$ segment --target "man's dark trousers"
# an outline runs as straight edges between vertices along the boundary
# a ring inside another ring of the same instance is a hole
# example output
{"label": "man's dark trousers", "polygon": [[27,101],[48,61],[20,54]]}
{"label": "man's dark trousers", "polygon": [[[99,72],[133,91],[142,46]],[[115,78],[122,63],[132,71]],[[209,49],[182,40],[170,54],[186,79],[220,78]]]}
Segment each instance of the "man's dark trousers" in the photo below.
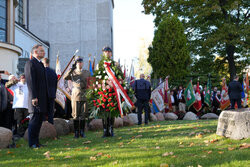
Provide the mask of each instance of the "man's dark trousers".
{"label": "man's dark trousers", "polygon": [[55,103],[55,99],[53,98],[49,98],[48,105],[48,122],[52,124],[53,124],[54,114],[54,110],[55,106],[54,108]]}
{"label": "man's dark trousers", "polygon": [[39,134],[42,124],[44,116],[44,113],[40,112],[40,109],[38,107],[34,107],[34,112],[29,122],[28,132],[29,142],[29,146],[31,147],[32,145],[39,144]]}
{"label": "man's dark trousers", "polygon": [[232,104],[231,109],[235,109],[235,103],[237,103],[238,110],[240,107],[241,109],[241,99],[230,99],[231,104],[231,106]]}
{"label": "man's dark trousers", "polygon": [[145,124],[147,124],[149,119],[149,115],[150,111],[149,102],[148,100],[143,100],[139,99],[137,100],[138,112],[138,124],[139,126],[142,122],[142,112],[143,108],[145,112]]}

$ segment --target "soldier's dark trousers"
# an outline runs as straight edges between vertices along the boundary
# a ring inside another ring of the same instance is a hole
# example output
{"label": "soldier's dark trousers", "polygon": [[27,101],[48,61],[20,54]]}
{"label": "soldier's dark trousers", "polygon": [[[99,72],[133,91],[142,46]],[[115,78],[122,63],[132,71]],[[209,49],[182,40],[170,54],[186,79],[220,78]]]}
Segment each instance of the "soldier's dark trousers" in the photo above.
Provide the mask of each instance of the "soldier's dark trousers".
{"label": "soldier's dark trousers", "polygon": [[114,136],[114,132],[113,130],[115,118],[111,117],[104,117],[106,118],[102,119],[103,127],[103,136],[101,137],[107,137],[111,136],[112,137]]}
{"label": "soldier's dark trousers", "polygon": [[241,99],[230,99],[231,105],[231,109],[235,109],[235,103],[237,103],[238,108],[241,108]]}
{"label": "soldier's dark trousers", "polygon": [[149,102],[150,101],[146,100],[137,99],[138,114],[137,112],[138,116],[138,125],[142,124],[142,112],[143,108],[145,112],[145,124],[147,124],[149,119],[149,115],[150,111]]}

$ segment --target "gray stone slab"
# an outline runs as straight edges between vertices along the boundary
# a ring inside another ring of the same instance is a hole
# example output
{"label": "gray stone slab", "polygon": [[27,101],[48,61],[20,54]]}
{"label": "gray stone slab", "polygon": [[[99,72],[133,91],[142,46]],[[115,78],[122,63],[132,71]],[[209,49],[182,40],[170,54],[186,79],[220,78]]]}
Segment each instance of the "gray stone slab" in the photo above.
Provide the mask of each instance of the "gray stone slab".
{"label": "gray stone slab", "polygon": [[233,110],[227,110],[222,112],[219,117],[218,123],[217,130],[216,134],[222,136],[228,137],[232,139],[239,140],[245,138],[249,138],[250,136],[250,109],[248,108],[243,108],[245,109]]}

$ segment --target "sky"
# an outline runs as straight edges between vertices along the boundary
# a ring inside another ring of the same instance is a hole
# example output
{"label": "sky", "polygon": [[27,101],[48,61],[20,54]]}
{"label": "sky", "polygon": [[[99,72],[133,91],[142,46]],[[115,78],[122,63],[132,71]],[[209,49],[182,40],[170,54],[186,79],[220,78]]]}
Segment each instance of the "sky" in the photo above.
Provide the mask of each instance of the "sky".
{"label": "sky", "polygon": [[142,0],[114,0],[114,9],[113,13],[114,39],[114,58],[116,62],[120,58],[121,65],[124,65],[124,63],[130,68],[132,59],[136,60],[139,54],[140,39],[143,38],[147,41],[152,42],[154,34],[154,22],[153,24],[154,17],[151,15],[146,15],[142,13],[143,7],[141,4]]}

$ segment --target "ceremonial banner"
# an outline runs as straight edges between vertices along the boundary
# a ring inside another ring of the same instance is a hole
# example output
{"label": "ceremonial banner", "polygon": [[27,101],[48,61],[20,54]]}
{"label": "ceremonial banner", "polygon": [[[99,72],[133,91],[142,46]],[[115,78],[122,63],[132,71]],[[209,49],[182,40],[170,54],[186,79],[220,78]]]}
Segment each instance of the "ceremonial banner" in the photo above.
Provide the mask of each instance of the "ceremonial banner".
{"label": "ceremonial banner", "polygon": [[59,89],[57,89],[56,93],[56,97],[55,101],[64,109],[65,109],[66,101],[66,97],[64,93]]}
{"label": "ceremonial banner", "polygon": [[73,60],[75,60],[75,56],[74,55],[66,67],[58,81],[58,89],[60,89],[67,97],[67,98],[71,100],[72,84],[72,82],[71,81],[67,81],[63,79],[66,72],[70,69],[72,65],[75,61]]}
{"label": "ceremonial banner", "polygon": [[168,83],[168,78],[167,76],[164,83],[165,83],[164,98],[164,102],[166,106],[167,104],[167,109],[172,111],[173,110],[172,105],[170,94]]}
{"label": "ceremonial banner", "polygon": [[186,101],[186,106],[187,104],[188,110],[195,102],[195,97],[193,89],[192,80],[191,80],[188,85],[184,92],[184,96]]}
{"label": "ceremonial banner", "polygon": [[222,84],[221,98],[220,105],[220,109],[223,110],[224,110],[230,106],[230,101],[228,93],[228,88],[226,84],[226,79],[224,78],[223,77]]}
{"label": "ceremonial banner", "polygon": [[210,108],[211,106],[211,83],[210,76],[208,79],[206,93],[205,92],[204,103],[207,104]]}
{"label": "ceremonial banner", "polygon": [[159,111],[163,111],[165,109],[164,98],[163,99],[164,95],[163,96],[164,89],[164,82],[160,84],[157,88],[152,91],[151,96],[152,99],[154,103]]}
{"label": "ceremonial banner", "polygon": [[199,82],[197,82],[197,86],[195,96],[196,101],[195,102],[193,105],[194,108],[197,112],[200,111],[202,107],[201,96],[199,85]]}
{"label": "ceremonial banner", "polygon": [[244,77],[243,80],[242,89],[243,87],[242,96],[242,106],[245,107],[247,106],[247,100],[248,96],[247,87],[246,77]]}

